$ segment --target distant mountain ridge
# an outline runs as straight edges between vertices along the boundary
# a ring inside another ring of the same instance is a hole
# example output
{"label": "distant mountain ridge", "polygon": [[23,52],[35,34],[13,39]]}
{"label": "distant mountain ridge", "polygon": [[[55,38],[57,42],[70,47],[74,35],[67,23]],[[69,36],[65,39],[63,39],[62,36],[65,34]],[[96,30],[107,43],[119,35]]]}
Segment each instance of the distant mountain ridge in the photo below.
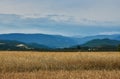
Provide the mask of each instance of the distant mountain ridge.
{"label": "distant mountain ridge", "polygon": [[17,33],[14,33],[10,34],[0,34],[0,40],[14,40],[23,42],[27,44],[30,44],[35,47],[39,47],[40,44],[40,47],[49,48],[68,48],[72,46],[78,45],[82,45],[88,42],[89,41],[96,39],[105,39],[116,40],[120,41],[120,36],[119,34],[113,35],[98,35],[94,36],[80,37],[82,38],[76,37],[69,37],[58,35],[41,34],[27,34]]}
{"label": "distant mountain ridge", "polygon": [[14,33],[12,34],[0,34],[0,39],[3,40],[15,40],[27,43],[34,43],[43,45],[53,48],[60,48],[69,47],[73,45],[76,45],[78,43],[72,38],[58,35],[54,35],[42,34],[26,34]]}
{"label": "distant mountain ridge", "polygon": [[77,41],[79,44],[83,44],[89,41],[96,39],[107,39],[116,40],[120,41],[120,34],[115,34],[113,35],[100,35],[90,36],[82,37],[82,38],[78,36],[79,37],[75,37]]}

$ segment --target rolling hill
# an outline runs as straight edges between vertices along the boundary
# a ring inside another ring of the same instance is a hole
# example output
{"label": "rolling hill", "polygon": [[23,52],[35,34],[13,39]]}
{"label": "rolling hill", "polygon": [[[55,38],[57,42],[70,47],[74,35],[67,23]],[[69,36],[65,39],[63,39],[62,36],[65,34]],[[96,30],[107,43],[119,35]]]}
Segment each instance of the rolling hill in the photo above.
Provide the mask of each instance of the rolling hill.
{"label": "rolling hill", "polygon": [[19,41],[11,40],[0,40],[0,50],[40,50],[47,49],[45,50],[50,49],[46,46],[37,44],[32,44],[34,43],[30,44],[27,44]]}
{"label": "rolling hill", "polygon": [[118,46],[120,43],[120,41],[116,40],[106,39],[96,39],[89,41],[82,45],[80,46],[87,47],[95,47],[108,46]]}
{"label": "rolling hill", "polygon": [[78,36],[76,37],[75,37],[77,41],[79,44],[83,44],[89,41],[96,39],[107,39],[116,40],[120,41],[120,34],[115,34],[113,35],[100,35],[90,36],[82,37],[82,38]]}

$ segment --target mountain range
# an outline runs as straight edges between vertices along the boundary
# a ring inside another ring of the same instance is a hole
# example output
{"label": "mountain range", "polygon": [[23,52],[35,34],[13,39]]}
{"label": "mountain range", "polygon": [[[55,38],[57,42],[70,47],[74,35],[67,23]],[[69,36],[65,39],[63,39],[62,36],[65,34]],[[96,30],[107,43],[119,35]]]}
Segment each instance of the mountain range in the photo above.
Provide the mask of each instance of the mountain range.
{"label": "mountain range", "polygon": [[[77,45],[88,45],[86,44],[93,46],[94,46],[94,44],[102,43],[106,43],[106,42],[111,44],[115,42],[113,41],[120,41],[120,36],[119,34],[113,35],[103,35],[89,36],[81,38],[77,37],[68,37],[59,35],[55,35],[41,34],[27,34],[17,33],[13,33],[11,34],[0,34],[0,40],[8,40],[15,41],[13,40],[17,41],[24,42],[22,43],[28,44],[35,47],[36,49],[37,47],[40,48],[38,47],[42,48],[40,47],[47,48],[66,48]],[[102,40],[103,38],[105,40]],[[104,41],[102,42],[100,41]]]}
{"label": "mountain range", "polygon": [[23,34],[16,33],[12,34],[0,34],[0,39],[3,40],[15,40],[27,43],[34,43],[43,45],[47,46],[51,48],[61,48],[68,47],[74,45],[78,44],[77,43],[73,38],[69,37],[62,36],[58,35],[54,35],[40,34]]}

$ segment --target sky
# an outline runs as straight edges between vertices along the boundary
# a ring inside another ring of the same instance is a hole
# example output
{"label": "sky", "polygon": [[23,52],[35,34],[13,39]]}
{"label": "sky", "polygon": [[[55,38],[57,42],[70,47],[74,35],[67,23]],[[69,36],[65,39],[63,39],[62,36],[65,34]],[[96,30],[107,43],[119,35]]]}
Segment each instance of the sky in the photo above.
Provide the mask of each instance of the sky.
{"label": "sky", "polygon": [[78,35],[85,36],[103,34],[109,35],[112,34],[120,34],[120,0],[0,0],[0,32],[1,34],[6,33],[39,33],[60,35],[71,36]]}

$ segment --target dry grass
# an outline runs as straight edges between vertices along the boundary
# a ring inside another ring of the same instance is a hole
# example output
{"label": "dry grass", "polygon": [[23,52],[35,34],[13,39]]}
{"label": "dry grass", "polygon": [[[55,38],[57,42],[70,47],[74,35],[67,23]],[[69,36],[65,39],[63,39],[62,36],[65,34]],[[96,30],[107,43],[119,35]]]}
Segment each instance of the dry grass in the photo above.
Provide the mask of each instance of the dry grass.
{"label": "dry grass", "polygon": [[0,74],[0,79],[120,79],[120,71],[109,71],[101,70],[103,71],[97,70],[91,70],[87,71],[83,70],[81,71],[46,71],[32,72],[15,73],[4,73]]}
{"label": "dry grass", "polygon": [[52,53],[46,52],[21,52],[23,51],[19,52],[15,51],[16,52],[6,51],[7,52],[1,51],[0,54],[0,79],[120,79],[120,53],[118,52],[113,52],[109,53],[105,52],[71,52],[67,53],[61,52],[50,52]]}

